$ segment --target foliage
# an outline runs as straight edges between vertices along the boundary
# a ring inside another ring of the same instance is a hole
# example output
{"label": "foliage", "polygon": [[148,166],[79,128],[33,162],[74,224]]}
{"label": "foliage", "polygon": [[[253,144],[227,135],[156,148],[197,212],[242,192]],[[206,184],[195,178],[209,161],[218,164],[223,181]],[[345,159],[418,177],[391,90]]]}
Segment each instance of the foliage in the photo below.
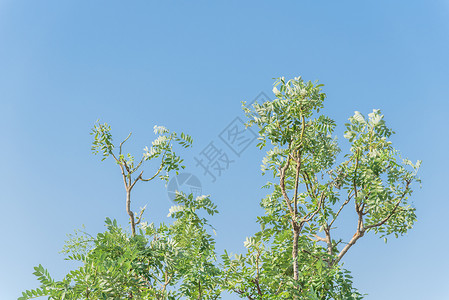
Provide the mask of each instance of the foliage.
{"label": "foliage", "polygon": [[[143,208],[137,218],[130,208],[131,200],[131,192],[136,183],[150,181],[159,176],[163,180],[168,180],[169,172],[180,170],[183,161],[174,151],[174,142],[187,149],[192,143],[191,137],[183,133],[178,135],[161,126],[154,126],[155,134],[159,135],[152,144],[151,148],[146,147],[139,163],[134,163],[134,156],[129,153],[125,156],[122,152],[123,145],[129,138],[131,134],[117,146],[113,145],[110,125],[106,124],[95,124],[92,133],[94,139],[92,149],[95,155],[100,153],[104,159],[112,156],[120,168],[124,182],[126,194],[126,209],[130,217],[131,235],[119,226],[115,220],[106,219],[107,230],[94,237],[80,231],[76,232],[66,244],[63,252],[67,253],[67,259],[80,262],[81,266],[75,270],[70,271],[61,281],[56,281],[51,278],[48,271],[39,265],[34,272],[41,284],[40,288],[24,292],[20,299],[29,299],[41,296],[47,296],[51,299],[176,299],[183,297],[206,299],[218,299],[220,294],[218,277],[221,271],[215,266],[215,242],[208,232],[209,225],[206,219],[199,216],[198,212],[203,211],[209,216],[218,212],[209,197],[203,196],[193,199],[193,195],[178,194],[174,201],[178,204],[171,208],[169,215],[175,220],[171,225],[161,224],[157,226],[153,223],[142,222]],[[143,178],[143,171],[133,177],[145,161],[155,160],[160,158],[159,167],[151,178]],[[164,170],[166,174],[158,175]]]}
{"label": "foliage", "polygon": [[[388,127],[380,110],[375,110],[366,117],[357,111],[349,120],[344,136],[350,145],[348,152],[343,154],[334,135],[335,121],[319,112],[324,106],[325,95],[321,84],[303,81],[300,76],[291,80],[278,79],[273,90],[275,99],[243,108],[248,118],[247,126],[257,126],[259,133],[259,149],[268,148],[262,163],[262,173],[272,176],[264,187],[270,192],[260,203],[266,214],[257,218],[261,230],[245,240],[246,253],[233,255],[225,251],[221,256],[221,264],[217,264],[214,238],[209,232],[214,229],[203,216],[217,214],[217,209],[208,196],[196,197],[178,192],[175,202],[168,215],[174,222],[158,224],[142,222],[143,208],[138,215],[131,210],[131,192],[136,183],[150,181],[158,177],[163,180],[168,180],[169,173],[183,168],[183,160],[173,151],[176,145],[186,148],[192,144],[191,137],[182,133],[178,135],[161,126],[153,127],[157,137],[150,148],[146,147],[138,163],[132,154],[122,155],[122,147],[131,134],[117,146],[113,144],[110,125],[97,123],[93,129],[93,153],[102,155],[103,160],[111,156],[120,168],[126,193],[126,211],[130,218],[131,233],[119,226],[115,220],[106,219],[106,231],[93,237],[81,231],[72,236],[63,248],[68,260],[78,261],[81,266],[71,271],[60,281],[54,280],[43,266],[35,267],[35,274],[41,284],[39,288],[23,293],[21,300],[45,296],[54,299],[218,299],[222,291],[229,291],[247,299],[360,299],[364,298],[353,286],[351,274],[342,267],[341,260],[361,237],[370,232],[386,239],[390,235],[398,236],[407,233],[417,219],[410,200],[413,185],[420,182],[417,173],[420,164],[402,158],[389,139],[394,132]],[[336,230],[342,211],[352,206],[356,217],[355,232],[352,237],[337,237]],[[140,170],[144,162],[158,160],[159,166],[152,176],[145,178]]]}
{"label": "foliage", "polygon": [[46,269],[39,265],[34,273],[41,284],[40,288],[24,292],[20,299],[29,299],[41,296],[49,296],[49,299],[177,299],[184,297],[199,299],[218,299],[220,294],[218,283],[219,270],[215,265],[215,243],[212,237],[206,230],[208,226],[207,220],[198,216],[197,210],[203,210],[210,215],[217,212],[215,207],[208,197],[203,196],[195,199],[190,195],[179,194],[175,200],[180,206],[173,207],[171,215],[175,220],[171,225],[160,224],[157,228],[153,223],[142,222],[137,235],[133,237],[119,226],[115,220],[106,219],[106,231],[93,238],[85,237],[89,245],[71,240],[67,259],[81,262],[80,268],[70,271],[61,282],[53,280]]}
{"label": "foliage", "polygon": [[[411,228],[416,219],[415,210],[408,201],[412,192],[411,185],[419,180],[416,175],[420,162],[413,164],[408,160],[401,161],[399,153],[388,139],[393,131],[387,127],[379,110],[373,110],[367,119],[357,111],[346,126],[345,138],[350,142],[350,151],[343,156],[343,162],[338,163],[337,158],[341,151],[333,134],[336,125],[335,121],[324,115],[318,115],[326,96],[321,90],[322,84],[303,81],[301,76],[288,81],[283,78],[277,80],[273,89],[276,99],[243,108],[248,118],[247,126],[257,126],[259,130],[259,148],[269,147],[262,165],[262,173],[269,172],[275,180],[264,187],[271,189],[271,193],[260,202],[266,214],[258,218],[262,230],[246,241],[247,253],[232,257],[226,253],[223,257],[226,287],[238,294],[249,299],[343,299],[361,299],[362,297],[352,286],[351,275],[338,263],[348,251],[365,233],[372,231],[382,237],[390,234],[401,235]],[[341,212],[352,201],[357,218],[356,233],[345,243],[343,238],[335,241],[334,232],[337,219]]]}
{"label": "foliage", "polygon": [[[177,173],[180,168],[186,168],[182,164],[183,160],[174,151],[174,142],[185,148],[191,147],[192,142],[192,138],[188,135],[181,133],[179,137],[175,132],[171,132],[163,126],[154,125],[154,133],[159,135],[152,143],[151,148],[145,147],[142,157],[139,162],[135,165],[135,157],[129,153],[125,156],[122,152],[122,145],[131,137],[132,133],[129,134],[127,138],[120,143],[118,153],[114,153],[115,146],[112,142],[111,127],[106,123],[102,124],[97,122],[91,133],[94,137],[92,148],[93,153],[97,154],[101,152],[103,160],[111,155],[120,168],[126,192],[126,210],[129,216],[131,225],[132,235],[136,236],[136,231],[135,227],[140,223],[145,208],[141,209],[139,216],[136,221],[135,214],[131,209],[131,192],[136,183],[140,181],[146,182],[151,181],[158,176],[162,179],[168,182],[169,176],[169,172],[173,170]],[[146,178],[143,177],[143,170],[138,175],[133,177],[133,174],[137,172],[145,161],[149,161],[160,158],[159,167],[153,176]],[[162,169],[166,172],[165,175],[159,175]]]}

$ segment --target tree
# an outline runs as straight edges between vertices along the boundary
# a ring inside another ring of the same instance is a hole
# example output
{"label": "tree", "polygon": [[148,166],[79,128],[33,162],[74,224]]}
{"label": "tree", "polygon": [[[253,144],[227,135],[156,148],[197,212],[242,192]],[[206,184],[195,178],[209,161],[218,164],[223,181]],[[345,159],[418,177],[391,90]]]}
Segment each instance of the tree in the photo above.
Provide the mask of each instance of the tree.
{"label": "tree", "polygon": [[[173,152],[173,142],[177,142],[185,148],[190,147],[192,142],[191,137],[182,133],[179,138],[176,133],[170,133],[164,126],[154,126],[154,132],[160,136],[153,142],[151,149],[146,148],[139,162],[135,165],[135,158],[129,152],[126,157],[122,152],[122,145],[131,137],[132,133],[120,143],[118,155],[114,154],[114,146],[112,142],[112,137],[110,133],[111,128],[107,123],[95,125],[91,133],[94,137],[92,149],[94,154],[102,153],[103,160],[111,155],[120,168],[126,192],[126,210],[130,220],[132,235],[136,235],[135,227],[139,224],[145,208],[141,209],[139,216],[136,221],[134,213],[131,209],[131,193],[133,188],[138,181],[142,181],[147,182],[152,180],[164,170],[167,174],[159,176],[162,179],[168,181],[168,173],[173,170],[177,171],[180,168],[185,168],[181,165],[183,160]],[[139,170],[143,162],[158,158],[161,157],[161,161],[157,170],[152,177],[144,179],[142,170],[134,179],[132,175]]]}
{"label": "tree", "polygon": [[[183,133],[179,135],[160,126],[155,126],[155,132],[158,136],[150,149],[146,148],[138,164],[131,154],[122,155],[122,147],[131,134],[116,147],[113,143],[109,124],[96,124],[93,129],[93,153],[103,155],[103,160],[111,156],[120,169],[126,193],[125,206],[131,229],[131,234],[119,226],[115,220],[106,219],[106,231],[94,237],[80,231],[75,233],[63,248],[69,260],[79,261],[82,266],[70,272],[60,281],[53,280],[46,269],[40,265],[34,269],[41,286],[34,290],[24,292],[20,300],[44,296],[54,299],[219,299],[222,291],[231,291],[246,299],[363,299],[362,295],[353,287],[350,273],[342,267],[341,261],[358,240],[370,232],[385,238],[392,234],[397,237],[411,229],[416,219],[415,210],[411,205],[412,186],[421,182],[417,176],[420,160],[415,165],[409,159],[403,159],[388,139],[394,132],[387,126],[379,110],[375,110],[366,117],[356,111],[346,125],[345,137],[350,145],[348,153],[342,154],[334,135],[335,121],[319,113],[326,97],[318,83],[305,82],[300,77],[287,81],[283,78],[278,79],[273,90],[276,99],[243,108],[248,118],[247,126],[257,126],[259,133],[259,149],[268,148],[261,171],[270,174],[273,179],[263,186],[271,191],[260,203],[266,213],[257,220],[262,229],[245,240],[246,253],[232,256],[226,250],[219,265],[216,258],[214,238],[209,231],[213,229],[201,214],[214,215],[218,210],[208,196],[196,197],[178,192],[168,216],[175,220],[170,224],[158,224],[143,222],[144,207],[138,214],[131,210],[131,194],[135,184],[156,179],[168,180],[169,173],[181,169],[183,160],[173,151],[175,146],[190,147],[193,139]],[[353,208],[356,221],[353,237],[337,237],[335,230],[343,211]],[[147,178],[140,169],[145,162],[159,159],[159,167]]]}
{"label": "tree", "polygon": [[[269,147],[262,166],[263,173],[270,172],[276,182],[268,182],[265,187],[273,191],[260,202],[266,214],[258,218],[262,230],[246,241],[247,253],[232,259],[228,254],[224,255],[227,288],[249,299],[292,299],[323,299],[360,299],[361,295],[353,288],[348,272],[342,269],[339,263],[357,241],[370,231],[383,237],[392,234],[396,236],[406,233],[416,219],[415,210],[409,203],[413,183],[420,182],[416,176],[420,163],[413,164],[407,159],[401,160],[399,153],[388,139],[394,132],[387,127],[379,110],[372,110],[367,119],[357,111],[346,125],[345,138],[350,142],[350,150],[339,163],[337,157],[340,152],[336,139],[332,135],[336,126],[335,121],[324,115],[318,115],[326,96],[321,89],[322,85],[305,81],[300,77],[287,81],[283,77],[277,80],[273,89],[276,98],[271,101],[243,108],[248,118],[247,126],[257,126],[259,131],[259,148]],[[353,205],[357,219],[354,235],[345,244],[342,238],[336,240],[333,233],[339,216],[349,203]]]}
{"label": "tree", "polygon": [[[47,295],[51,299],[177,299],[184,297],[199,299],[217,299],[220,294],[218,277],[221,271],[213,264],[216,260],[215,251],[215,242],[207,229],[209,225],[206,219],[199,216],[198,212],[204,210],[209,216],[218,212],[209,197],[201,196],[194,199],[192,195],[178,193],[175,199],[178,205],[171,208],[169,214],[175,221],[170,225],[142,222],[143,207],[137,218],[131,208],[131,193],[134,186],[140,181],[146,182],[157,178],[168,181],[169,173],[184,168],[183,161],[174,151],[174,142],[185,148],[189,147],[192,143],[191,137],[182,133],[178,135],[161,126],[155,126],[154,131],[158,136],[150,149],[146,147],[139,163],[134,163],[134,157],[129,153],[125,156],[122,152],[123,144],[130,138],[131,134],[118,145],[118,153],[114,152],[116,148],[112,141],[110,125],[97,123],[91,132],[94,137],[92,149],[95,154],[101,153],[103,160],[111,155],[120,169],[124,184],[126,195],[125,207],[130,220],[131,234],[122,229],[115,220],[106,219],[106,232],[100,233],[95,237],[80,231],[76,232],[66,244],[64,248],[68,260],[78,261],[82,264],[78,269],[71,271],[60,281],[53,280],[46,269],[41,266],[35,267],[35,274],[41,284],[40,288],[24,292],[20,299],[29,299]],[[144,162],[154,160],[160,158],[159,167],[150,178],[144,178],[143,171],[138,171]]]}

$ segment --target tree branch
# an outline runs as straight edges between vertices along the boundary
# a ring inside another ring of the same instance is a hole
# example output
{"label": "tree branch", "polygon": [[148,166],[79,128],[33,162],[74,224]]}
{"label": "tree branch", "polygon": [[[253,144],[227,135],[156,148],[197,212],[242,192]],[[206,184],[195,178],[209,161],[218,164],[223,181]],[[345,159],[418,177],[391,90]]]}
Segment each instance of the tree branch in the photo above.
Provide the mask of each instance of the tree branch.
{"label": "tree branch", "polygon": [[[149,181],[153,180],[161,171],[162,170],[164,165],[162,161],[161,164],[158,170],[157,171],[151,178],[145,179],[140,176],[139,179],[146,182]],[[143,173],[144,172],[140,173],[143,174]]]}
{"label": "tree branch", "polygon": [[294,219],[296,220],[298,212],[298,193],[299,179],[301,164],[301,152],[297,150],[297,154],[298,156],[296,160],[295,159],[297,166],[296,165],[295,183],[294,196],[293,200],[294,204]]}
{"label": "tree branch", "polygon": [[[316,189],[317,190],[316,186],[315,185],[314,187],[310,178],[312,177],[305,171],[304,170],[305,180],[306,184],[308,180],[308,182],[310,186],[310,192],[308,188],[308,192],[311,199],[313,195],[313,198],[317,199]],[[318,183],[317,182],[316,176],[314,173],[315,179],[315,180],[314,184]]]}
{"label": "tree branch", "polygon": [[[143,179],[141,176],[140,179],[141,180],[145,182],[153,180],[162,170],[164,166],[164,161],[167,151],[167,149],[165,149],[165,150],[162,157],[161,162],[161,164],[157,171],[152,177],[148,179]],[[170,138],[168,143],[170,143],[172,138]]]}
{"label": "tree branch", "polygon": [[137,163],[136,168],[135,166],[132,170],[133,173],[140,168],[140,167],[145,159],[145,157],[142,157],[142,158],[138,164]]}
{"label": "tree branch", "polygon": [[346,245],[340,252],[337,256],[332,262],[332,266],[333,265],[337,264],[348,251],[356,242],[356,241],[364,235],[364,230],[362,231],[357,231],[353,236],[350,241]]}
{"label": "tree branch", "polygon": [[318,212],[321,208],[323,202],[325,198],[325,191],[322,191],[320,199],[318,205],[317,209],[313,212],[309,212],[300,222],[299,228],[302,228],[303,225],[311,220]]}
{"label": "tree branch", "polygon": [[389,214],[389,215],[384,218],[384,219],[377,223],[376,224],[368,225],[366,227],[367,230],[371,228],[377,227],[382,225],[386,223],[392,216],[396,211],[398,209],[399,205],[404,198],[409,188],[409,186],[411,182],[411,180],[407,180],[405,189],[403,193],[399,199],[396,203],[393,209]]}
{"label": "tree branch", "polygon": [[146,204],[141,210],[139,214],[139,218],[138,216],[137,220],[135,224],[137,225],[140,224],[142,216],[146,208]]}
{"label": "tree branch", "polygon": [[130,188],[131,190],[140,178],[141,180],[142,173],[143,175],[143,171],[141,171],[139,175],[135,178],[130,186]]}
{"label": "tree branch", "polygon": [[353,184],[355,196],[356,207],[357,205],[357,199],[358,195],[357,194],[356,177],[358,166],[358,149],[356,152],[356,163],[354,173]]}
{"label": "tree branch", "polygon": [[333,226],[332,225],[335,221],[344,207],[344,206],[348,204],[352,197],[351,193],[349,193],[348,198],[341,206],[331,222],[329,223],[329,227]]}
{"label": "tree branch", "polygon": [[[326,239],[325,239],[327,244],[328,250],[328,254],[332,256],[333,252],[332,239],[331,240],[330,229],[331,229],[329,225],[326,225],[324,229],[324,231],[326,235]],[[328,263],[329,265],[329,260]]]}
{"label": "tree branch", "polygon": [[253,281],[256,286],[257,291],[258,295],[262,296],[263,294],[260,288],[258,279],[254,279]]}
{"label": "tree branch", "polygon": [[294,219],[294,212],[291,203],[291,201],[288,196],[285,189],[285,173],[288,168],[289,168],[290,162],[290,158],[287,158],[287,161],[284,167],[279,166],[280,176],[280,186],[281,192],[283,196],[289,210],[290,214],[295,222],[297,221],[295,220]]}
{"label": "tree branch", "polygon": [[340,252],[337,256],[337,258],[332,261],[333,265],[339,262],[342,258],[348,251],[356,242],[359,238],[363,237],[366,230],[363,225],[363,210],[359,205],[357,202],[357,196],[358,198],[357,191],[356,178],[359,161],[358,160],[358,149],[356,152],[356,162],[355,166],[353,182],[355,201],[355,209],[358,215],[357,227],[356,232],[353,236],[349,242]]}
{"label": "tree branch", "polygon": [[119,148],[119,155],[123,154],[122,153],[122,145],[131,137],[132,133],[133,132],[130,132],[126,139],[121,142]]}

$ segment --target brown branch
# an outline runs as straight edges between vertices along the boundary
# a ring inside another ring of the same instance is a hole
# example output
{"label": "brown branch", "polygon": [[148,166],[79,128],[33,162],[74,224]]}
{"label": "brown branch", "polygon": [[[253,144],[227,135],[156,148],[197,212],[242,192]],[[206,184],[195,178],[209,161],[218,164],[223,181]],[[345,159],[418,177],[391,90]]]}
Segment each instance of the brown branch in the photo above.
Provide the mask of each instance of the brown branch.
{"label": "brown branch", "polygon": [[[164,166],[163,162],[161,162],[161,164],[158,170],[157,171],[151,178],[145,179],[140,176],[139,179],[146,182],[149,181],[153,180],[156,176],[160,173]],[[143,173],[142,171],[141,176]]]}
{"label": "brown branch", "polygon": [[310,186],[309,188],[309,184],[305,175],[306,174],[303,174],[304,184],[305,182],[307,193],[310,195],[308,196],[313,195],[311,191],[312,187]]}
{"label": "brown branch", "polygon": [[363,228],[363,210],[358,204],[356,209],[358,216],[358,220],[357,231],[361,231]]}
{"label": "brown branch", "polygon": [[309,212],[301,221],[301,226],[305,223],[309,222],[318,212],[321,208],[323,200],[324,202],[325,196],[325,191],[322,191],[320,199],[318,205],[317,209],[312,213],[313,212]]}
{"label": "brown branch", "polygon": [[126,180],[127,176],[127,174],[125,174],[125,170],[123,166],[120,161],[116,159],[114,155],[112,156],[115,158],[118,163],[120,167],[123,180],[124,181],[125,189],[128,190],[128,184]]}
{"label": "brown branch", "polygon": [[257,248],[257,254],[258,252],[256,259],[256,283],[259,294],[260,295],[262,295],[261,290],[260,292],[259,281],[260,276],[259,272],[260,274],[259,267],[259,260],[261,253],[260,254],[260,250],[261,249]]}
{"label": "brown branch", "polygon": [[356,232],[353,236],[349,242],[340,252],[337,256],[337,258],[332,261],[332,264],[335,264],[339,262],[342,258],[348,251],[357,241],[359,238],[363,237],[365,232],[367,228],[364,228],[363,219],[363,214],[364,204],[360,205],[357,202],[357,196],[358,198],[357,191],[356,178],[359,161],[358,162],[357,150],[356,155],[356,163],[354,173],[354,177],[353,181],[355,201],[355,209],[358,215],[357,227]]}
{"label": "brown branch", "polygon": [[[333,252],[332,239],[331,240],[330,229],[331,229],[329,225],[326,225],[325,229],[324,227],[324,231],[326,235],[326,241],[328,249],[328,254],[332,256]],[[329,261],[328,262],[329,264]]]}
{"label": "brown branch", "polygon": [[356,178],[358,166],[359,163],[358,158],[358,149],[355,154],[356,154],[356,161],[354,173],[353,184],[355,196],[356,204],[357,206],[357,197],[358,197],[357,193]]}
{"label": "brown branch", "polygon": [[335,221],[344,207],[344,206],[348,204],[352,197],[350,192],[350,194],[349,193],[348,198],[341,206],[331,222],[329,223],[329,227],[333,226],[332,225]]}
{"label": "brown branch", "polygon": [[368,229],[380,226],[386,223],[392,216],[396,211],[398,209],[399,205],[404,198],[409,188],[409,186],[411,182],[409,179],[407,182],[406,180],[406,185],[405,189],[403,193],[399,199],[396,203],[393,209],[388,216],[387,216],[381,221],[375,224],[369,225],[366,226],[366,229]]}
{"label": "brown branch", "polygon": [[[364,214],[365,205],[366,207],[366,202],[363,202],[360,208],[360,213],[363,215],[367,214],[365,212]],[[367,197],[366,196],[365,200],[369,199]]]}
{"label": "brown branch", "polygon": [[331,246],[335,247],[338,246],[339,243],[345,243],[341,241],[343,240],[340,239],[340,240]]}
{"label": "brown branch", "polygon": [[146,204],[141,210],[139,214],[139,218],[138,216],[137,220],[135,224],[137,225],[140,224],[142,216],[146,208]]}
{"label": "brown branch", "polygon": [[119,155],[123,154],[122,153],[122,145],[131,137],[132,133],[133,132],[130,132],[126,139],[121,142],[119,148]]}
{"label": "brown branch", "polygon": [[297,221],[294,219],[294,213],[293,209],[291,205],[291,201],[288,196],[285,189],[285,173],[288,168],[289,168],[290,162],[290,158],[287,158],[287,161],[284,167],[279,166],[280,178],[280,186],[281,192],[283,196],[289,210],[290,214],[293,219],[294,223],[295,222]]}
{"label": "brown branch", "polygon": [[135,223],[134,214],[131,210],[131,190],[129,189],[127,189],[126,194],[126,210],[128,214],[130,219],[132,232],[132,236],[135,237],[136,234],[135,229]]}
{"label": "brown branch", "polygon": [[296,169],[295,180],[294,196],[293,200],[294,204],[294,219],[296,220],[298,213],[298,193],[299,179],[301,164],[301,152],[299,151],[297,151],[297,156],[298,154],[297,160],[295,160],[297,165]]}
{"label": "brown branch", "polygon": [[140,167],[145,159],[145,157],[142,157],[142,158],[138,164],[137,165],[137,166],[132,169],[132,173],[133,173],[140,168]]}
{"label": "brown branch", "polygon": [[110,153],[117,163],[119,163],[119,161],[116,157],[112,151]]}
{"label": "brown branch", "polygon": [[303,139],[305,131],[305,120],[304,113],[303,115],[301,110],[301,115],[302,127],[300,139],[301,141],[300,140],[301,145],[300,145],[302,148],[303,144]]}
{"label": "brown branch", "polygon": [[313,257],[317,259],[320,259],[320,257],[316,255],[315,255],[309,251],[305,249],[302,249],[301,251],[307,254],[308,254]]}
{"label": "brown branch", "polygon": [[[167,151],[167,149],[166,149],[163,154],[161,161],[161,164],[157,171],[152,177],[148,179],[143,179],[141,176],[140,179],[141,180],[145,182],[153,180],[162,170],[164,166],[164,159],[166,155]],[[170,138],[168,142],[169,143],[171,142],[172,138]]]}
{"label": "brown branch", "polygon": [[363,212],[357,202],[357,196],[358,198],[356,180],[357,171],[359,163],[358,156],[358,149],[356,152],[356,158],[354,174],[353,183],[355,201],[355,209],[358,215],[358,219],[356,232],[348,243],[340,252],[337,256],[337,258],[333,260],[332,264],[334,264],[338,263],[351,247],[355,244],[358,239],[364,235],[366,229],[363,228]]}
{"label": "brown branch", "polygon": [[[131,175],[127,166],[126,162],[118,160],[116,156],[112,153],[111,154],[119,165],[119,166],[121,170],[123,180],[126,192],[126,200],[125,205],[128,216],[129,215],[133,238],[136,234],[135,229],[135,223],[134,214],[131,210],[131,191],[134,185],[136,181],[134,181],[134,183],[131,183]],[[121,145],[126,141],[125,139],[125,141],[121,143]],[[125,168],[126,170],[127,173],[125,173]],[[128,139],[130,135],[129,135],[127,139]]]}
{"label": "brown branch", "polygon": [[127,172],[127,176],[129,180],[131,176],[131,172],[130,169],[125,160],[122,161],[124,168],[125,166],[125,168]]}
{"label": "brown branch", "polygon": [[334,260],[332,261],[332,265],[333,265],[337,264],[348,251],[356,242],[356,241],[364,235],[364,230],[362,231],[357,231],[353,236],[349,242],[340,252]]}
{"label": "brown branch", "polygon": [[326,242],[327,244],[327,239],[319,236],[317,234],[313,234],[313,236],[316,238],[314,239],[310,237],[307,237],[311,240],[313,241],[317,241]]}
{"label": "brown branch", "polygon": [[165,277],[165,282],[163,286],[162,287],[161,293],[163,294],[165,291],[167,286],[170,282],[172,278],[172,275],[168,276],[167,272],[164,273]]}
{"label": "brown branch", "polygon": [[281,288],[284,282],[282,281],[281,281],[277,290],[275,293],[275,295],[279,294]]}
{"label": "brown branch", "polygon": [[[242,295],[246,292],[240,289],[233,289],[234,292],[240,295]],[[251,296],[253,295],[247,295],[247,298],[250,300],[256,300]]]}
{"label": "brown branch", "polygon": [[315,192],[316,188],[313,187],[312,182],[308,173],[305,170],[304,175],[308,178],[306,178],[310,186],[311,192],[311,194],[309,191],[309,195],[310,194],[314,197],[315,197],[316,200],[317,196]]}
{"label": "brown branch", "polygon": [[141,171],[139,175],[135,178],[130,186],[130,188],[131,190],[140,178],[141,180],[142,173],[143,175],[143,171]]}
{"label": "brown branch", "polygon": [[254,279],[253,281],[256,286],[258,295],[261,295],[262,297],[263,294],[260,288],[258,279]]}

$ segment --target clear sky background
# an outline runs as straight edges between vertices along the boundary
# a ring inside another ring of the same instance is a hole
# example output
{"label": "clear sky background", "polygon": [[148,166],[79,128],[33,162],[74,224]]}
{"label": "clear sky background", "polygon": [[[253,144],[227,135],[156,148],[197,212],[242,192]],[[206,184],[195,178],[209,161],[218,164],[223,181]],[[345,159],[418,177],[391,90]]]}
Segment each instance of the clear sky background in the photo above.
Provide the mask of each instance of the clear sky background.
{"label": "clear sky background", "polygon": [[[339,123],[337,133],[341,141],[345,121],[357,110],[367,115],[374,108],[381,109],[389,125],[395,130],[394,145],[413,161],[424,160],[420,174],[424,185],[413,194],[418,217],[415,228],[405,236],[386,243],[371,234],[358,241],[345,258],[345,267],[352,271],[356,288],[370,295],[365,299],[449,299],[447,284],[449,280],[447,212],[449,208],[448,190],[449,32],[449,1],[91,1],[32,1],[0,0],[0,269],[0,300],[16,299],[23,290],[37,287],[32,267],[42,263],[57,278],[61,278],[72,266],[59,254],[68,233],[84,225],[89,233],[104,231],[104,217],[117,218],[122,225],[127,225],[124,201],[124,192],[118,167],[110,160],[102,161],[91,153],[90,129],[98,118],[111,124],[117,142],[133,131],[128,150],[138,155],[154,139],[153,124],[163,125],[178,132],[183,131],[194,136],[194,148],[180,153],[186,158],[187,169],[201,180],[204,193],[211,194],[221,213],[210,220],[217,229],[217,251],[243,252],[243,241],[260,228],[254,221],[262,212],[258,204],[265,191],[259,188],[269,179],[260,176],[260,164],[263,154],[253,144],[238,157],[228,150],[219,137],[220,132],[238,116],[243,118],[240,101],[252,101],[261,91],[270,96],[274,77],[284,76],[290,78],[300,75],[307,80],[320,80],[328,96],[325,112]],[[165,221],[170,203],[163,182],[139,185],[135,191],[134,211],[148,203],[146,221]],[[210,142],[222,147],[235,162],[214,182],[193,161]],[[345,237],[352,237],[352,226]],[[223,299],[238,299],[234,294]]]}

